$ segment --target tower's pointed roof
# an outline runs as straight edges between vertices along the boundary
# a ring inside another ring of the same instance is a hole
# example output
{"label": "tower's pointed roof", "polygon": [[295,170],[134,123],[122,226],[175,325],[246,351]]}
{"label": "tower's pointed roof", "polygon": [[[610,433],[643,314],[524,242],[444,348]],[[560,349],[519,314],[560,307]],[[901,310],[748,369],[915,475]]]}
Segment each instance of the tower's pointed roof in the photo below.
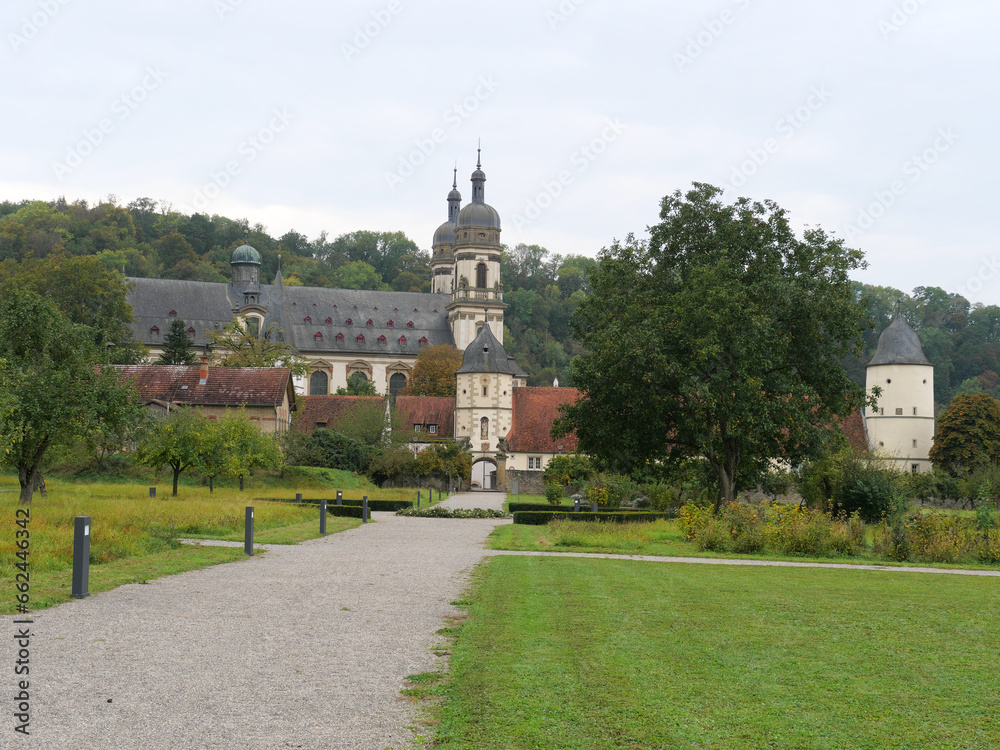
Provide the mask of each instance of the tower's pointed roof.
{"label": "tower's pointed roof", "polygon": [[484,188],[486,176],[481,167],[481,148],[477,153],[477,166],[471,177],[472,187],[472,195],[471,202],[461,209],[457,219],[457,227],[471,227],[493,229],[501,229],[500,217],[496,209],[485,203],[485,195]]}
{"label": "tower's pointed roof", "polygon": [[908,365],[931,365],[924,354],[918,335],[905,321],[901,316],[897,315],[890,325],[880,335],[876,352],[868,366],[899,364]]}
{"label": "tower's pointed roof", "polygon": [[512,360],[492,332],[490,325],[484,324],[476,339],[471,342],[464,351],[462,364],[456,373],[500,373],[519,376],[512,366]]}

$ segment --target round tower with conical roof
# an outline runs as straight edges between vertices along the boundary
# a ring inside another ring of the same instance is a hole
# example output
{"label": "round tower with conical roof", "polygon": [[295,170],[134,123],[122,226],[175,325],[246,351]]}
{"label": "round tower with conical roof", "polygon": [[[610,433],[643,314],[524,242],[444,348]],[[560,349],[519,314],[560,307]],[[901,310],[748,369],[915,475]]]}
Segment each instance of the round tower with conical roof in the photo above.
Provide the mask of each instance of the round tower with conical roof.
{"label": "round tower with conical roof", "polygon": [[472,174],[472,201],[459,211],[455,226],[454,269],[452,301],[447,308],[456,348],[464,350],[475,338],[485,320],[493,326],[499,343],[503,342],[503,310],[507,307],[503,302],[500,275],[500,261],[502,250],[500,239],[501,224],[498,212],[485,202],[485,187],[486,176],[481,167],[481,150],[478,150],[476,170]]}
{"label": "round tower with conical roof", "polygon": [[870,394],[876,386],[880,391],[877,407],[865,409],[865,423],[869,444],[876,455],[883,457],[899,470],[914,473],[931,471],[929,454],[935,431],[934,408],[934,368],[924,354],[917,333],[898,315],[880,336],[875,355],[867,366],[866,387]]}

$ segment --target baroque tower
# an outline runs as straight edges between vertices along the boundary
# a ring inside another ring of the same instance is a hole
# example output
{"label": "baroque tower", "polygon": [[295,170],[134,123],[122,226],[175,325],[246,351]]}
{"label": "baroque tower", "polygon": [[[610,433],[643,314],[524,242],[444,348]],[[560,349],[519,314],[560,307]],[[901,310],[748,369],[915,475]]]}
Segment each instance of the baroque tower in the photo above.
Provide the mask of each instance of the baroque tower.
{"label": "baroque tower", "polygon": [[882,389],[875,409],[866,409],[865,422],[869,443],[874,453],[901,471],[916,473],[932,470],[929,454],[935,431],[934,404],[934,367],[925,357],[917,333],[898,315],[880,336],[876,352],[866,370],[866,388],[869,393],[876,387]]}
{"label": "baroque tower", "polygon": [[451,294],[454,290],[454,247],[456,239],[456,229],[461,203],[461,195],[457,188],[457,167],[453,174],[453,186],[447,197],[448,209],[448,218],[434,233],[432,245],[432,256],[430,264],[432,275],[431,293],[442,293]]}

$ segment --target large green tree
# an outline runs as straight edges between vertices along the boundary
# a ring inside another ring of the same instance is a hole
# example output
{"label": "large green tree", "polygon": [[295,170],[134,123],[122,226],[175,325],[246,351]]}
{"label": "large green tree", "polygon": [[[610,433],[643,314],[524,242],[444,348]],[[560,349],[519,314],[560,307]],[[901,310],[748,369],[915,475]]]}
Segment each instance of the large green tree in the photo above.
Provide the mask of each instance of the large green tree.
{"label": "large green tree", "polygon": [[171,321],[169,329],[165,338],[163,350],[156,363],[162,365],[194,365],[198,361],[193,349],[193,343],[190,336],[187,332],[185,320],[179,318],[175,318]]}
{"label": "large green tree", "polygon": [[954,477],[1000,461],[1000,407],[994,398],[984,393],[971,394],[959,393],[937,421],[937,427],[929,457],[936,466]]}
{"label": "large green tree", "polygon": [[631,237],[600,252],[599,266],[588,274],[593,293],[579,305],[573,326],[588,352],[573,362],[572,379],[583,395],[557,422],[556,433],[577,430],[580,450],[596,457],[606,467],[629,473],[650,463],[701,456],[718,475],[721,501],[733,501],[742,478],[755,480],[770,460],[783,459],[795,464],[815,452],[827,425],[864,403],[864,389],[850,381],[839,362],[859,341],[868,324],[865,312],[853,295],[848,273],[864,266],[862,254],[816,228],[807,230],[801,239],[795,235],[783,210],[771,201],[757,202],[742,198],[731,204],[722,203],[720,188],[698,183],[684,195],[679,191],[662,199],[659,224],[652,227],[648,243]]}
{"label": "large green tree", "polygon": [[177,496],[178,481],[180,474],[187,469],[199,464],[204,448],[213,446],[212,429],[209,420],[198,411],[187,408],[177,408],[168,414],[155,419],[137,450],[137,461],[158,470],[168,465],[172,471],[172,495]]}
{"label": "large green tree", "polygon": [[464,353],[447,344],[432,346],[425,346],[419,352],[411,375],[403,392],[408,395],[447,397],[456,395],[456,379],[455,374],[461,366]]}
{"label": "large green tree", "polygon": [[41,479],[41,467],[46,451],[51,447],[100,430],[112,434],[127,421],[137,419],[135,386],[121,382],[113,367],[100,365],[100,354],[95,343],[94,328],[70,322],[53,301],[32,291],[14,288],[6,290],[0,308],[0,437],[3,447],[2,462],[16,470],[19,478],[21,503],[29,503]]}

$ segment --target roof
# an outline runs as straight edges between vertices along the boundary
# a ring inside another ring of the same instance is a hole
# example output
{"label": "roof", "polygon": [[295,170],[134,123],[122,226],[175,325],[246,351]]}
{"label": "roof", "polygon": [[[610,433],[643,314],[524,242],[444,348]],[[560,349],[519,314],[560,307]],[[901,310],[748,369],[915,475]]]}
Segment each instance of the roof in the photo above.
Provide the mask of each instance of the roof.
{"label": "roof", "polygon": [[[330,289],[317,287],[278,285],[261,285],[259,306],[267,310],[264,326],[273,323],[284,332],[284,340],[303,354],[347,354],[361,358],[374,355],[417,355],[422,345],[455,345],[445,309],[452,295],[407,292]],[[225,283],[136,278],[128,278],[134,286],[127,296],[136,320],[132,326],[137,339],[149,346],[162,346],[171,320],[180,317],[193,331],[193,345],[202,346],[208,342],[208,331],[221,329],[232,321],[235,310],[244,306],[243,291]]]}
{"label": "roof", "polygon": [[559,409],[561,405],[575,403],[581,395],[576,388],[558,387],[514,387],[513,392],[513,411],[512,428],[507,437],[511,451],[557,453],[560,449],[564,453],[574,453],[578,446],[578,438],[574,432],[555,440],[550,437],[550,431],[553,423],[560,414]]}
{"label": "roof", "polygon": [[414,425],[422,425],[437,424],[437,436],[444,438],[454,438],[454,418],[456,403],[456,397],[407,396],[401,395],[396,398],[397,412],[402,419],[402,427],[408,432],[413,432]]}
{"label": "roof", "polygon": [[208,367],[208,375],[204,384],[200,383],[200,366],[154,365],[125,365],[116,367],[122,376],[135,380],[143,403],[158,401],[196,405],[241,406],[239,405],[279,407],[288,393],[290,403],[294,404],[295,399],[290,370],[286,368],[256,368]]}
{"label": "roof", "polygon": [[905,321],[902,317],[897,316],[887,328],[880,335],[875,355],[868,366],[899,364],[906,365],[931,365],[924,354],[917,334]]}
{"label": "roof", "polygon": [[492,332],[490,325],[483,325],[477,337],[464,349],[462,365],[455,373],[503,373],[521,377],[512,364],[512,360]]}
{"label": "roof", "polygon": [[292,423],[293,428],[300,432],[311,434],[317,427],[317,423],[334,428],[341,418],[359,403],[371,402],[384,403],[383,397],[360,396],[346,396],[328,395],[326,396],[303,396],[299,398],[297,414]]}
{"label": "roof", "polygon": [[847,439],[850,446],[856,450],[866,454],[870,453],[870,447],[866,431],[863,417],[860,411],[856,410],[843,419],[838,420],[840,428]]}

